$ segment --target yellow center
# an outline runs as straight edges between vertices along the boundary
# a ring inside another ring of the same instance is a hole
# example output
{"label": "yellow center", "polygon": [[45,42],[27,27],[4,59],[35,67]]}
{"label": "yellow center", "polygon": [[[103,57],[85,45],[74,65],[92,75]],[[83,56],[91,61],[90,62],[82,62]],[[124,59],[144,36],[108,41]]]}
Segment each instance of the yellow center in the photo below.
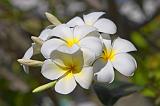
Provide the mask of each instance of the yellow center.
{"label": "yellow center", "polygon": [[77,38],[70,38],[65,40],[67,41],[67,46],[70,47],[71,47],[75,44],[79,44],[79,39]]}
{"label": "yellow center", "polygon": [[110,51],[112,52],[107,52],[106,48],[105,50],[104,48],[103,53],[101,56],[104,60],[109,61],[107,60],[113,61],[115,58],[115,51],[113,50]]}
{"label": "yellow center", "polygon": [[67,77],[67,79],[69,79],[73,77],[73,74],[78,73],[81,71],[79,70],[78,70],[77,66],[73,64],[71,64],[66,67],[62,67],[64,68],[62,69],[66,71],[66,73],[62,75],[59,79],[64,78],[62,77]]}
{"label": "yellow center", "polygon": [[72,65],[68,65],[67,69],[66,67],[67,73],[77,73],[81,70],[78,70],[78,67],[76,65],[70,64]]}
{"label": "yellow center", "polygon": [[70,65],[68,68],[69,71],[73,71],[72,72],[76,70],[76,66],[74,65]]}

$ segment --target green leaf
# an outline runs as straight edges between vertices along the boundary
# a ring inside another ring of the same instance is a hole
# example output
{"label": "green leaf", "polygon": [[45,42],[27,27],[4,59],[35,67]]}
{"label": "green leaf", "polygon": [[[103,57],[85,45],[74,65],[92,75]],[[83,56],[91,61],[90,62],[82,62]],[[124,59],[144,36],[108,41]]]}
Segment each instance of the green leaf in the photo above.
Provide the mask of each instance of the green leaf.
{"label": "green leaf", "polygon": [[151,97],[155,97],[156,95],[156,94],[155,90],[147,88],[146,88],[141,92],[146,96]]}
{"label": "green leaf", "polygon": [[148,46],[147,42],[146,41],[141,35],[141,34],[137,32],[133,32],[135,33],[132,33],[131,38],[134,43],[139,47],[143,48],[147,48]]}
{"label": "green leaf", "polygon": [[117,102],[121,97],[126,96],[140,90],[142,88],[140,87],[130,83],[118,81],[114,81],[113,83],[107,85],[104,83],[95,83],[93,87],[98,97],[102,103],[106,106],[111,106]]}
{"label": "green leaf", "polygon": [[38,87],[31,92],[35,93],[40,92],[50,88],[54,86],[56,82],[57,81],[53,81],[53,82],[48,83]]}

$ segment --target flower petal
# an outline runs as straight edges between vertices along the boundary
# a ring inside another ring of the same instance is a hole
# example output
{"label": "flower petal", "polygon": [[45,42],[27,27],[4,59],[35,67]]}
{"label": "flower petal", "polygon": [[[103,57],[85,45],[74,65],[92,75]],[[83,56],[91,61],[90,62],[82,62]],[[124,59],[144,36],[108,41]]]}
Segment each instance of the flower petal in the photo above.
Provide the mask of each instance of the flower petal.
{"label": "flower petal", "polygon": [[88,89],[90,86],[92,82],[93,76],[93,68],[91,67],[84,67],[81,72],[74,74],[75,79],[80,85],[82,87],[86,89]]}
{"label": "flower petal", "polygon": [[80,50],[79,50],[73,54],[69,54],[62,52],[57,51],[53,51],[51,54],[51,59],[55,61],[56,59],[56,63],[61,63],[62,65],[62,61],[63,62],[65,66],[70,66],[68,65],[74,64],[77,66],[75,67],[79,69],[77,70],[81,70],[84,64],[83,55],[82,51]]}
{"label": "flower petal", "polygon": [[62,94],[69,94],[70,93],[75,89],[76,85],[77,85],[75,80],[73,74],[69,73],[69,74],[62,78],[56,83],[55,87],[55,91]]}
{"label": "flower petal", "polygon": [[65,42],[59,39],[51,39],[43,43],[42,48],[41,46],[41,51],[42,55],[46,58],[50,58],[50,56],[51,52],[55,50],[65,43]]}
{"label": "flower petal", "polygon": [[111,36],[109,34],[103,33],[101,35],[102,39],[111,40]]}
{"label": "flower petal", "polygon": [[66,23],[68,25],[66,26],[72,27],[84,25],[84,21],[79,17],[74,17],[74,18],[70,20],[70,21]]}
{"label": "flower petal", "polygon": [[97,77],[97,81],[102,82],[107,82],[111,83],[114,79],[114,70],[111,62],[109,60],[106,65],[97,73],[95,74]]}
{"label": "flower petal", "polygon": [[109,54],[111,52],[112,48],[111,40],[102,39],[104,40],[103,41],[105,48]]}
{"label": "flower petal", "polygon": [[42,66],[41,72],[43,76],[47,78],[48,79],[53,80],[57,79],[62,76],[62,75],[66,73],[66,71],[62,69],[62,68],[57,65],[52,61],[48,59],[49,60],[45,60],[43,65]]}
{"label": "flower petal", "polygon": [[60,25],[59,25],[56,27],[52,29],[51,36],[60,37],[60,38],[65,40],[70,39],[74,38],[73,37],[73,32],[71,28],[69,28],[66,24],[62,24]]}
{"label": "flower petal", "polygon": [[85,48],[90,50],[94,52],[96,56],[97,57],[101,55],[102,51],[102,43],[100,39],[95,37],[87,36],[89,37],[86,37],[81,40],[80,39],[80,44],[79,44],[81,48]]}
{"label": "flower petal", "polygon": [[52,30],[50,29],[46,29],[42,31],[39,37],[40,39],[44,40],[44,41],[48,39],[51,35]]}
{"label": "flower petal", "polygon": [[33,47],[31,46],[26,52],[23,57],[23,59],[30,59],[33,55]]}
{"label": "flower petal", "polygon": [[91,66],[95,60],[96,58],[94,51],[90,50],[91,49],[81,48],[82,52],[83,51],[84,65],[87,66]]}
{"label": "flower petal", "polygon": [[92,13],[85,15],[83,15],[83,18],[86,24],[91,25],[93,25],[101,16],[105,14],[104,12],[92,12]]}
{"label": "flower petal", "polygon": [[70,54],[72,54],[78,51],[80,48],[79,46],[75,44],[71,47],[66,46],[66,44],[62,44],[64,45],[59,46],[59,48],[57,48],[58,51]]}
{"label": "flower petal", "polygon": [[107,61],[102,58],[97,58],[99,59],[96,59],[93,65],[93,69],[94,73],[95,73],[99,72],[103,67],[104,69],[104,67],[107,63]]}
{"label": "flower petal", "polygon": [[52,51],[51,56],[50,54],[51,60],[55,60],[53,61],[59,65],[60,63],[61,65],[62,66],[67,66],[73,63],[72,59],[72,55],[71,54],[67,54],[63,52],[58,51],[56,50],[57,51]]}
{"label": "flower petal", "polygon": [[133,44],[129,41],[121,38],[119,36],[113,43],[113,49],[114,51],[115,49],[116,53],[123,53],[127,52],[136,51],[137,50]]}
{"label": "flower petal", "polygon": [[[33,47],[31,46],[26,52],[23,57],[22,59],[30,59],[33,55]],[[22,65],[25,72],[28,73],[29,73],[29,67],[26,65]]]}
{"label": "flower petal", "polygon": [[96,31],[96,28],[89,26],[84,25],[82,26],[76,26],[74,30],[74,38],[80,39],[79,40],[83,38],[88,34],[94,31]]}
{"label": "flower petal", "polygon": [[117,28],[115,24],[110,20],[108,19],[102,18],[98,20],[94,25],[94,27],[96,27],[97,28],[99,32],[107,33],[108,34],[115,34],[117,30]]}
{"label": "flower petal", "polygon": [[136,61],[135,60],[132,56],[127,53],[122,53],[120,54],[116,54],[115,56],[115,60],[112,61],[112,63],[115,69],[117,70],[122,74],[126,76],[132,76],[134,72],[137,67]]}

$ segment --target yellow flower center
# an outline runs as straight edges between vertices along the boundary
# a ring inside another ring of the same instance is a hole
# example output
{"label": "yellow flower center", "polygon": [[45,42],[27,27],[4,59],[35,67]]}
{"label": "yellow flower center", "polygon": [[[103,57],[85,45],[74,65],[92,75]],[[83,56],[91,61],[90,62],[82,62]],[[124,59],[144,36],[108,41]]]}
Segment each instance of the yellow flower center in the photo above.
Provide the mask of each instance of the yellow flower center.
{"label": "yellow flower center", "polygon": [[104,48],[103,53],[101,56],[104,60],[109,61],[107,60],[113,61],[115,58],[115,51],[113,50],[110,51],[112,52],[107,52],[106,48],[105,50]]}
{"label": "yellow flower center", "polygon": [[67,67],[63,67],[63,70],[66,70],[66,73],[59,78],[60,79],[64,77],[67,77],[69,79],[73,77],[73,74],[78,73],[81,71],[79,70],[78,70],[76,65],[72,64],[68,65]]}
{"label": "yellow flower center", "polygon": [[78,70],[78,67],[76,65],[72,64],[71,65],[67,65],[69,66],[65,69],[69,71],[66,73],[77,73],[81,70]]}
{"label": "yellow flower center", "polygon": [[75,71],[76,70],[76,66],[74,65],[70,65],[68,68],[69,71]]}
{"label": "yellow flower center", "polygon": [[71,39],[66,39],[67,43],[67,46],[70,47],[71,47],[75,44],[79,44],[79,39],[77,38],[69,38]]}

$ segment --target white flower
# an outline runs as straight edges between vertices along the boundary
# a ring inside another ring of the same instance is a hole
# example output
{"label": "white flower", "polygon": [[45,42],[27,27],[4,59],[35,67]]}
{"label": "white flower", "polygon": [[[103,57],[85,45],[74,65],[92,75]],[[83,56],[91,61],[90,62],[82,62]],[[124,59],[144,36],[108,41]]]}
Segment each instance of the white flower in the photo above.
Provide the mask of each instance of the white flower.
{"label": "white flower", "polygon": [[94,27],[86,26],[77,26],[74,28],[69,28],[66,24],[62,24],[52,29],[52,31],[51,35],[57,38],[53,38],[43,43],[41,50],[41,52],[45,58],[50,58],[50,55],[52,51],[57,50],[65,53],[72,54],[78,50],[81,49],[83,52],[84,57],[89,59],[86,59],[87,61],[91,59],[92,57],[92,61],[95,53],[95,56],[100,56],[102,51],[102,43],[98,36],[100,36],[98,32],[94,32],[95,30],[95,28]]}
{"label": "white flower", "polygon": [[75,88],[77,84],[77,83],[82,87],[86,89],[88,89],[90,86],[92,82],[93,76],[93,67],[86,66],[85,68],[84,64],[83,55],[81,51],[79,50],[73,54],[69,54],[63,53],[57,51],[53,51],[51,54],[51,59],[46,60],[42,66],[42,70],[41,71],[42,75],[48,79],[53,80],[57,80],[56,84],[55,85],[55,91],[62,94],[67,94],[73,91]]}
{"label": "white flower", "polygon": [[[137,68],[137,64],[135,59],[129,54],[126,52],[136,51],[136,49],[132,43],[128,41],[118,37],[111,45],[111,40],[109,40],[103,39],[104,45],[103,54],[102,52],[101,58],[97,60],[93,66],[94,67],[94,71],[98,73],[95,73],[96,76],[98,81],[103,82],[109,82],[111,83],[114,79],[114,68],[122,74],[126,76],[131,76],[133,75],[136,68]],[[100,72],[97,72],[98,71]]]}
{"label": "white flower", "polygon": [[98,31],[101,32],[109,34],[115,34],[117,30],[117,28],[115,24],[110,20],[105,18],[99,18],[106,13],[102,12],[92,12],[92,13],[85,15],[83,15],[83,19],[79,17],[76,17],[72,19],[68,22],[67,23],[68,26],[71,27],[79,26],[83,25],[87,25],[92,26],[96,28],[97,28]]}
{"label": "white flower", "polygon": [[[31,59],[32,56],[37,54],[41,52],[36,52],[38,51],[34,49],[36,45],[34,44],[36,43],[32,43],[32,46],[27,50],[22,59]],[[39,37],[41,40],[45,41],[49,38],[51,29],[46,29],[42,31]],[[26,65],[22,65],[25,72],[28,73],[29,71],[29,67]]]}

